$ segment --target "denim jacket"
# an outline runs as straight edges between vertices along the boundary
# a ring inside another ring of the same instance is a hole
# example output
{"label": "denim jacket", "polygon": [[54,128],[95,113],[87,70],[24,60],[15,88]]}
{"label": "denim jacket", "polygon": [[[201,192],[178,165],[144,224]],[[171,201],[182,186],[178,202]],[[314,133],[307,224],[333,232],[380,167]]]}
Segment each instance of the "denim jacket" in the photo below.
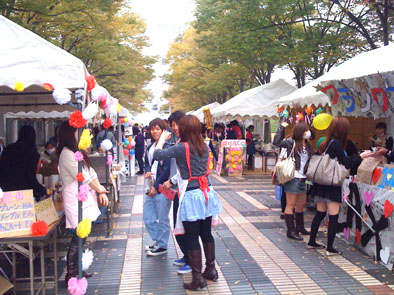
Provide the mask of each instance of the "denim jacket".
{"label": "denim jacket", "polygon": [[[156,179],[153,186],[154,186],[157,191],[159,187],[159,184],[162,184],[169,179],[170,175],[171,161],[171,159],[166,159],[168,160],[159,161],[157,170]],[[151,172],[151,166],[154,162],[150,163],[148,158],[149,148],[153,148],[154,142],[153,143],[149,145],[146,151],[145,156],[145,173],[147,172]],[[169,145],[165,144],[163,148],[164,149],[169,147]]]}

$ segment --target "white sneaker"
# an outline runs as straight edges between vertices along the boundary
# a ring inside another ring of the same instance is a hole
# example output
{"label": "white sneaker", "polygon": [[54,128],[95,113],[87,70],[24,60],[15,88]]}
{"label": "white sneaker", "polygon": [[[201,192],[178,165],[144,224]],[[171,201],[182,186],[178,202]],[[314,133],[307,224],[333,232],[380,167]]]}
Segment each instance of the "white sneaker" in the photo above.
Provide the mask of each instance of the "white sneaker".
{"label": "white sneaker", "polygon": [[157,249],[160,247],[155,243],[154,243],[151,245],[145,246],[145,251],[152,251]]}
{"label": "white sneaker", "polygon": [[149,256],[157,256],[165,254],[168,252],[167,249],[159,247],[158,248],[154,250],[150,250],[145,253]]}

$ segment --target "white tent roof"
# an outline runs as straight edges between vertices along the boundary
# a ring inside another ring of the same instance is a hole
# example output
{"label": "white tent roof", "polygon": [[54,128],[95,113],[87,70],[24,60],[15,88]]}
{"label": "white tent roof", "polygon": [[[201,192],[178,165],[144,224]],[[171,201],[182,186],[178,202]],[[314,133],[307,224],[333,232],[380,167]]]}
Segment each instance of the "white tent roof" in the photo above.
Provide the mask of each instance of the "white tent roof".
{"label": "white tent roof", "polygon": [[76,88],[84,88],[85,84],[85,75],[87,71],[82,61],[65,51],[26,29],[0,15],[0,40],[1,38],[0,54],[2,61],[0,65],[0,86],[7,86],[13,89],[15,82],[21,81],[27,87],[31,85],[43,85],[43,83],[50,83],[56,88],[58,87],[71,89]]}
{"label": "white tent roof", "polygon": [[217,102],[213,102],[213,103],[206,105],[191,113],[191,115],[197,116],[199,120],[202,121],[204,120],[204,114],[203,110],[206,108],[209,108],[211,112],[216,108],[221,105],[221,104]]}
{"label": "white tent roof", "polygon": [[129,110],[122,106],[121,107],[119,114],[120,117],[126,117],[130,118],[132,117],[131,114]]}
{"label": "white tent roof", "polygon": [[44,112],[46,111],[35,112],[29,111],[31,112],[16,112],[18,113],[7,112],[4,116],[5,118],[14,119],[54,119],[69,118],[72,112],[68,111],[58,112],[59,111]]}
{"label": "white tent roof", "polygon": [[362,53],[348,60],[342,64],[333,68],[327,73],[309,83],[303,87],[298,89],[292,93],[279,99],[279,105],[285,105],[298,104],[303,107],[311,104],[318,105],[331,105],[330,98],[325,94],[319,91],[315,88],[323,81],[338,80],[349,79],[363,76],[381,72],[394,71],[394,60],[392,57],[394,50],[394,43],[380,48]]}
{"label": "white tent roof", "polygon": [[242,119],[257,117],[267,117],[269,118],[277,116],[277,104],[279,98],[296,90],[296,88],[285,81],[281,79],[250,89],[239,94],[213,110],[212,113],[213,117],[218,119],[223,118],[233,118]]}

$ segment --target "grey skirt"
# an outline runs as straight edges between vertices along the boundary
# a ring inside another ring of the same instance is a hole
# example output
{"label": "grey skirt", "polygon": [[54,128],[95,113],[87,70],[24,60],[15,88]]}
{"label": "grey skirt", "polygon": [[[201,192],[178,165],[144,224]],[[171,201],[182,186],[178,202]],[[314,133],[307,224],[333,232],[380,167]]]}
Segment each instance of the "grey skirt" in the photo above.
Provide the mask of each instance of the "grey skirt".
{"label": "grey skirt", "polygon": [[284,184],[284,190],[286,193],[299,194],[303,194],[307,192],[306,183],[306,179],[304,178],[294,178],[294,179]]}

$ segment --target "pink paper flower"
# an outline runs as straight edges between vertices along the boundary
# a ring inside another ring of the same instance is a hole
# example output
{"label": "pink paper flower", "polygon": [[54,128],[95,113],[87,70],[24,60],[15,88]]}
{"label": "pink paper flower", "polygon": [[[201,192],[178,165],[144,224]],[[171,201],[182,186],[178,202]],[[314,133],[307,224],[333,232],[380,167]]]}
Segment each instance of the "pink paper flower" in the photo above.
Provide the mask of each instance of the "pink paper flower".
{"label": "pink paper flower", "polygon": [[83,295],[86,293],[88,285],[88,283],[85,277],[79,280],[78,279],[77,277],[73,277],[69,279],[68,284],[68,290],[71,295]]}
{"label": "pink paper flower", "polygon": [[111,166],[113,162],[113,156],[112,155],[108,155],[107,158],[106,164],[109,166]]}
{"label": "pink paper flower", "polygon": [[80,151],[76,151],[74,154],[74,159],[78,162],[83,161],[83,155]]}
{"label": "pink paper flower", "polygon": [[88,195],[89,187],[87,184],[82,184],[79,188],[78,196],[78,200],[83,202],[87,200],[88,199]]}

